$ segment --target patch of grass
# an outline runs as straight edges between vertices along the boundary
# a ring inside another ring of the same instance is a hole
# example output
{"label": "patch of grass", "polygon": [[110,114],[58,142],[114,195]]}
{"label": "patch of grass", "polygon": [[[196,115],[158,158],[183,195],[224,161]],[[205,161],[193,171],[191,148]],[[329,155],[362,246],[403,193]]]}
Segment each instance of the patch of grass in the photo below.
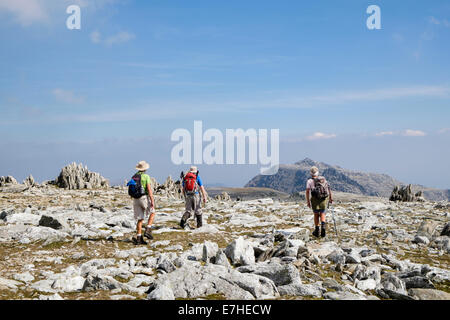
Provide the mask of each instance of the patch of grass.
{"label": "patch of grass", "polygon": [[68,244],[68,242],[62,241],[56,241],[58,242],[53,242],[49,244],[45,245],[43,245],[44,243],[45,242],[41,242],[43,246],[42,247],[42,249],[47,250],[54,250],[62,248],[65,244]]}
{"label": "patch of grass", "polygon": [[128,283],[129,279],[125,279],[121,277],[117,276],[112,277],[116,280],[121,283]]}
{"label": "patch of grass", "polygon": [[[402,260],[407,260],[408,258],[411,262],[415,263],[426,264],[433,266],[436,266],[440,268],[444,268],[447,269],[450,264],[450,256],[446,254],[445,254],[441,256],[436,255],[432,255],[423,252],[419,250],[417,251],[408,251],[402,256]],[[438,261],[439,265],[436,265]]]}
{"label": "patch of grass", "polygon": [[440,283],[436,283],[435,286],[437,290],[440,290],[445,292],[450,293],[450,281],[448,280],[445,281]]}

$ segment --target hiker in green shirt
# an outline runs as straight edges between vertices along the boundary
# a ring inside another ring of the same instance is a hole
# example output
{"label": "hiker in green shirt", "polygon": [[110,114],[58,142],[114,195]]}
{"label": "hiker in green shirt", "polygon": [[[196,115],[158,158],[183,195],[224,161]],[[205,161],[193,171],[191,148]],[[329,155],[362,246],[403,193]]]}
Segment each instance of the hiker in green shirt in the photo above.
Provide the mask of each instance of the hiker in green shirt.
{"label": "hiker in green shirt", "polygon": [[133,203],[134,217],[137,222],[137,226],[136,229],[137,233],[137,237],[132,239],[135,244],[147,244],[142,235],[142,227],[143,221],[149,213],[148,223],[145,231],[144,236],[150,239],[154,239],[151,232],[151,226],[153,222],[155,214],[155,204],[152,190],[151,185],[151,181],[150,176],[145,173],[149,167],[148,163],[144,161],[140,161],[135,168],[139,171],[131,178],[139,183],[141,187],[137,192],[138,192],[137,196],[133,195]]}

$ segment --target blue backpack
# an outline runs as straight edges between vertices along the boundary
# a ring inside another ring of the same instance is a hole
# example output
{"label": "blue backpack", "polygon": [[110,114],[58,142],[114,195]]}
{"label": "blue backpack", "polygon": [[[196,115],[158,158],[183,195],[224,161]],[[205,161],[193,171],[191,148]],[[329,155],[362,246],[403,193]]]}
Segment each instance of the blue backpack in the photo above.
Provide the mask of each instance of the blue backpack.
{"label": "blue backpack", "polygon": [[139,174],[135,174],[127,184],[128,188],[128,194],[133,198],[138,199],[145,195],[146,193],[141,183],[141,175]]}

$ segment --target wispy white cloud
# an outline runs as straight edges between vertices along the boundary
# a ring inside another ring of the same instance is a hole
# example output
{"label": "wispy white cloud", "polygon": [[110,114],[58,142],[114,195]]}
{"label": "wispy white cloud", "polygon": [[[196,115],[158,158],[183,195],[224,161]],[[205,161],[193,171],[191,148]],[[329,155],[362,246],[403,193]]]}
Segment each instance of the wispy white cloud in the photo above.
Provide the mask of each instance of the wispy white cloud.
{"label": "wispy white cloud", "polygon": [[332,95],[319,96],[311,98],[312,101],[336,103],[358,101],[375,101],[424,96],[435,97],[448,97],[450,94],[450,87],[438,86],[416,86],[412,87],[395,88],[375,89],[339,93]]}
{"label": "wispy white cloud", "polygon": [[[386,89],[353,91],[342,93],[324,93],[314,96],[288,95],[284,92],[256,92],[245,98],[233,100],[227,100],[209,97],[203,97],[188,99],[178,99],[158,100],[152,99],[144,101],[138,101],[133,105],[139,105],[141,110],[137,112],[116,112],[111,109],[107,114],[94,108],[89,111],[84,111],[67,117],[64,121],[77,122],[107,122],[124,121],[136,119],[177,118],[186,110],[190,110],[190,114],[194,112],[203,112],[207,109],[209,113],[249,113],[258,110],[265,110],[313,108],[347,106],[352,103],[359,108],[364,108],[364,101],[382,101],[392,99],[404,99],[418,97],[439,98],[448,99],[450,95],[450,88],[443,86],[424,86],[420,87],[403,87],[403,89]],[[53,95],[63,101],[79,102],[81,98],[77,97],[73,92],[55,88]],[[173,85],[203,86],[206,84],[178,82]],[[167,85],[172,84],[163,82],[148,83],[144,85]],[[163,114],[153,112],[157,110],[171,111]],[[388,135],[389,129],[382,134],[378,132],[378,136]],[[401,135],[401,132],[395,132],[391,135]],[[321,138],[320,134],[310,138]],[[406,132],[411,136],[414,132]]]}
{"label": "wispy white cloud", "polygon": [[398,33],[394,33],[393,35],[392,33],[392,39],[397,42],[400,43],[402,43],[404,40],[404,36],[402,34]]}
{"label": "wispy white cloud", "polygon": [[5,11],[13,15],[15,21],[23,26],[27,26],[32,24],[36,22],[42,22],[48,20],[48,13],[42,2],[38,0],[0,0],[0,11]]}
{"label": "wispy white cloud", "polygon": [[98,43],[101,41],[101,36],[100,32],[96,31],[95,31],[90,34],[90,38],[92,42],[97,44]]}
{"label": "wispy white cloud", "polygon": [[414,137],[419,137],[426,136],[426,133],[420,130],[416,130],[408,129],[402,133],[403,136]]}
{"label": "wispy white cloud", "polygon": [[400,131],[385,131],[374,134],[378,137],[391,136],[396,136],[415,137],[422,137],[427,135],[424,131],[418,130],[406,129],[408,130]]}
{"label": "wispy white cloud", "polygon": [[437,132],[440,134],[444,134],[450,132],[450,128],[444,128],[442,129],[441,129]]}
{"label": "wispy white cloud", "polygon": [[[331,92],[325,92],[321,94],[313,96],[300,96],[296,94],[289,95],[285,93],[272,93],[264,98],[252,99],[248,101],[231,102],[225,103],[229,109],[259,109],[280,108],[293,109],[310,108],[326,106],[345,105],[345,104],[371,102],[381,101],[396,100],[421,97],[432,98],[442,98],[446,99],[450,98],[450,87],[446,86],[414,86],[410,87],[393,88],[377,89],[372,89],[353,91]],[[273,98],[274,94],[277,97]]]}
{"label": "wispy white cloud", "polygon": [[394,132],[390,131],[384,131],[382,132],[376,133],[375,135],[379,137],[385,136],[389,136],[394,135]]}
{"label": "wispy white cloud", "polygon": [[84,102],[84,98],[79,96],[76,96],[73,91],[65,90],[57,88],[52,91],[53,95],[57,101],[70,104],[76,104]]}
{"label": "wispy white cloud", "polygon": [[311,135],[306,137],[305,139],[309,141],[320,140],[336,138],[338,136],[335,134],[328,134],[320,132],[317,132]]}
{"label": "wispy white cloud", "polygon": [[446,27],[450,27],[450,21],[446,19],[439,19],[432,16],[429,19],[429,23],[434,24],[432,25],[437,25]]}
{"label": "wispy white cloud", "polygon": [[105,44],[109,46],[116,44],[124,43],[129,41],[135,39],[136,36],[132,33],[124,32],[123,31],[116,34],[105,39]]}
{"label": "wispy white cloud", "polygon": [[91,42],[97,44],[103,43],[107,46],[111,46],[117,44],[124,43],[132,40],[136,38],[136,36],[132,33],[121,31],[114,35],[112,35],[103,40],[102,37],[101,33],[97,31],[93,31],[90,35]]}

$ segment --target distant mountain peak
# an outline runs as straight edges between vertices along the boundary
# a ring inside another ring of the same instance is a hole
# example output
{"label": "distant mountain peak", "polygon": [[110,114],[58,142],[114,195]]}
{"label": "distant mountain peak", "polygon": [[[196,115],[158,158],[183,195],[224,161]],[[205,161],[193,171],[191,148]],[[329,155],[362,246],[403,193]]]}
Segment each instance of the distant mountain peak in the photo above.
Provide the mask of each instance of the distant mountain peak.
{"label": "distant mountain peak", "polygon": [[[265,176],[259,175],[250,180],[245,186],[248,187],[260,187],[269,188],[288,193],[300,192],[306,190],[306,182],[310,177],[310,168],[314,166],[318,167],[320,174],[324,176],[330,184],[333,190],[350,193],[374,196],[389,197],[394,187],[402,183],[385,174],[369,173],[354,171],[316,161],[307,157],[293,165],[280,165],[278,173],[271,176]],[[424,192],[425,198],[431,200],[439,200],[448,199],[450,191],[446,190],[439,190],[420,187]]]}
{"label": "distant mountain peak", "polygon": [[306,158],[302,160],[295,163],[297,165],[301,165],[314,166],[318,163],[317,162],[307,157]]}

